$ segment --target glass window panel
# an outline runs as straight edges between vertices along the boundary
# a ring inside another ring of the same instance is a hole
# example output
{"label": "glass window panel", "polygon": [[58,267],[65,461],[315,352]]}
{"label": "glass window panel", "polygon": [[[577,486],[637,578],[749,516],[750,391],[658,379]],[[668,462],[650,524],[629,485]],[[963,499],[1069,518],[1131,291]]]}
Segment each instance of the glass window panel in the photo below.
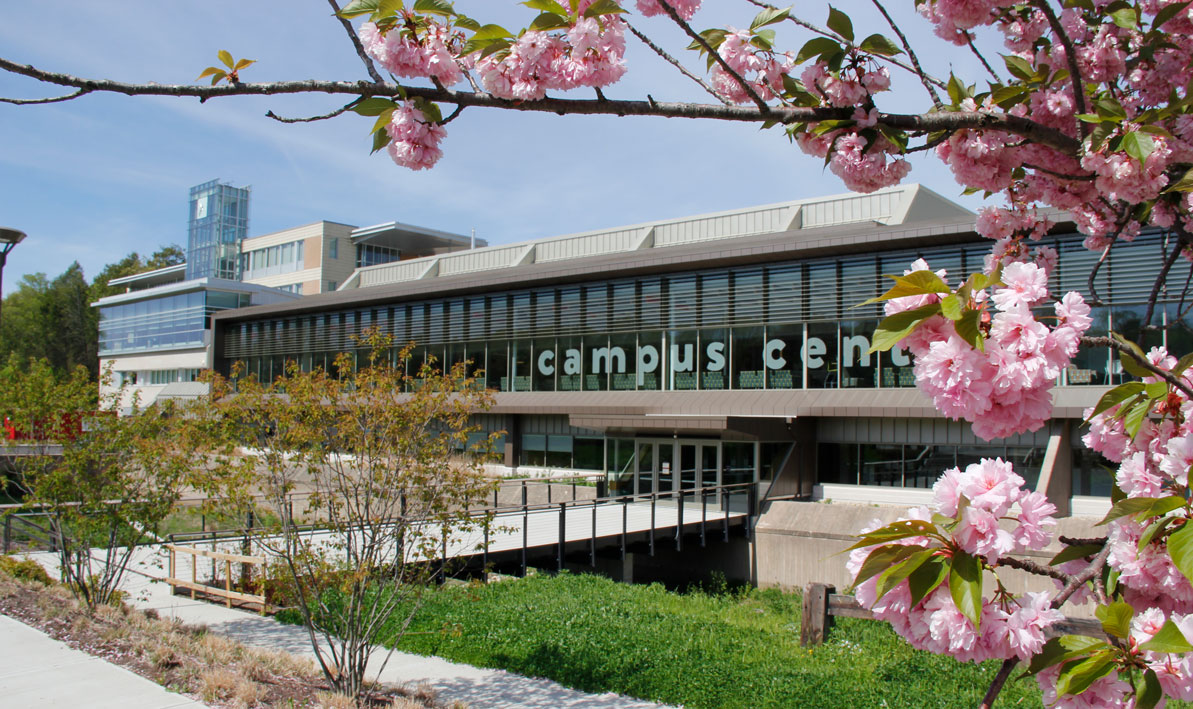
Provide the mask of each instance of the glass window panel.
{"label": "glass window panel", "polygon": [[1025,480],[1024,488],[1034,490],[1038,483],[1045,451],[1045,446],[1008,446],[1005,459],[1012,463],[1014,471]]}
{"label": "glass window panel", "polygon": [[857,484],[859,472],[859,453],[857,444],[820,443],[817,447],[817,482],[821,484]]}
{"label": "glass window panel", "polygon": [[644,279],[639,285],[639,304],[638,308],[639,316],[639,326],[644,330],[654,330],[661,329],[663,324],[662,306],[661,283],[657,277],[653,279]]}
{"label": "glass window panel", "polygon": [[727,389],[731,355],[730,346],[729,331],[725,329],[700,330],[699,337],[699,353],[700,357],[699,378],[699,388],[710,390]]}
{"label": "glass window panel", "polygon": [[806,372],[808,388],[834,388],[838,386],[839,362],[837,350],[838,336],[836,322],[808,323],[807,331],[808,335],[801,352]]}
{"label": "glass window panel", "polygon": [[876,386],[876,376],[879,358],[877,353],[869,353],[870,339],[877,326],[877,320],[851,320],[842,322],[840,326],[840,350],[842,374],[841,383],[842,387],[861,388],[871,388]]}
{"label": "glass window panel", "polygon": [[555,332],[556,324],[555,318],[556,314],[556,293],[553,289],[546,291],[539,291],[534,293],[534,332],[541,334],[550,334]]}
{"label": "glass window panel", "polygon": [[795,321],[803,319],[802,266],[796,265],[786,265],[779,267],[768,267],[766,273],[767,286],[766,293],[767,318],[770,323]]}
{"label": "glass window panel", "polygon": [[444,303],[440,301],[429,303],[427,310],[428,335],[427,340],[428,344],[433,343],[441,343],[445,341],[446,337],[446,323]]}
{"label": "glass window panel", "polygon": [[721,481],[723,485],[732,485],[751,482],[755,476],[755,447],[753,443],[739,442],[726,442],[722,444],[721,458],[722,472]]}
{"label": "glass window panel", "polygon": [[551,338],[541,338],[534,341],[533,387],[535,391],[554,391],[556,375],[559,368],[555,346],[555,340]]}
{"label": "glass window panel", "polygon": [[863,260],[852,260],[842,261],[840,265],[840,277],[842,308],[853,317],[881,317],[881,304],[856,307],[863,302],[878,295],[878,284],[877,261],[871,257]]}
{"label": "glass window panel", "polygon": [[766,386],[771,389],[784,389],[803,388],[803,370],[800,354],[803,344],[803,326],[798,324],[785,324],[766,327],[767,339],[763,353],[767,379]]}
{"label": "glass window panel", "polygon": [[697,291],[697,283],[694,276],[681,276],[667,278],[668,292],[668,305],[669,325],[674,328],[694,327],[698,324]]}
{"label": "glass window panel", "polygon": [[835,263],[813,263],[808,265],[806,289],[808,294],[808,304],[807,317],[813,319],[836,319],[839,313],[838,302],[838,287]]}
{"label": "glass window panel", "polygon": [[546,465],[553,467],[561,467],[568,468],[572,467],[573,447],[573,440],[571,436],[563,435],[552,435],[547,437],[547,450]]}
{"label": "glass window panel", "polygon": [[732,329],[732,377],[733,387],[739,389],[763,389],[765,378],[763,356],[764,348],[763,327],[740,327]]}
{"label": "glass window panel", "polygon": [[741,271],[733,273],[733,315],[732,319],[735,324],[750,324],[763,322],[763,276],[760,269],[753,269],[749,271]]}
{"label": "glass window panel", "polygon": [[1074,438],[1072,450],[1072,494],[1086,496],[1098,496],[1109,497],[1114,483],[1114,470],[1118,467],[1100,454],[1085,447],[1078,438]]}
{"label": "glass window panel", "polygon": [[729,275],[724,273],[700,275],[700,298],[701,308],[699,324],[708,326],[725,325],[729,324],[729,310],[730,300]]}
{"label": "glass window panel", "polygon": [[669,381],[668,389],[677,390],[694,390],[699,388],[698,384],[700,368],[700,344],[697,330],[683,330],[668,332],[668,346],[667,369]]}
{"label": "glass window panel", "polygon": [[566,288],[559,291],[559,313],[558,332],[574,332],[582,328],[591,330],[595,329],[603,332],[605,327],[593,328],[584,316],[581,307],[581,292],[579,288]]}
{"label": "glass window panel", "polygon": [[604,464],[604,439],[597,437],[576,437],[574,441],[573,460],[573,465],[576,469],[585,470],[603,470]]}
{"label": "glass window panel", "polygon": [[510,334],[509,323],[510,310],[509,305],[509,297],[504,294],[487,297],[489,310],[487,321],[488,325],[488,336],[492,338],[501,338],[506,337]]}
{"label": "glass window panel", "polygon": [[860,484],[899,487],[903,487],[903,447],[898,444],[861,444],[859,448],[860,464],[859,480]]}
{"label": "glass window panel", "polygon": [[664,372],[669,371],[664,362],[665,357],[663,343],[663,334],[659,332],[645,332],[639,334],[637,338],[637,354],[635,363],[636,379],[639,389],[648,390],[657,390],[663,388]]}
{"label": "glass window panel", "polygon": [[636,360],[639,355],[637,347],[637,336],[631,333],[612,334],[609,339],[613,367],[610,371],[610,389],[624,391],[637,389],[636,372]]}
{"label": "glass window panel", "polygon": [[633,282],[621,282],[612,284],[612,307],[611,318],[613,330],[621,331],[635,329],[637,325],[637,317],[639,311],[636,294],[637,284]]}
{"label": "glass window panel", "polygon": [[510,391],[532,391],[532,352],[531,341],[527,339],[514,341],[512,346],[513,356],[513,381]]}
{"label": "glass window panel", "polygon": [[607,284],[603,283],[584,287],[584,319],[583,323],[586,330],[592,332],[603,332],[608,330],[609,326],[609,288]]}
{"label": "glass window panel", "polygon": [[584,339],[579,336],[558,338],[558,346],[555,356],[555,362],[558,385],[558,389],[562,391],[579,391],[583,389],[583,382],[585,374],[585,352]]}
{"label": "glass window panel", "polygon": [[488,342],[487,353],[486,375],[488,386],[503,391],[511,391],[511,382],[509,372],[509,364],[508,343],[504,341]]}

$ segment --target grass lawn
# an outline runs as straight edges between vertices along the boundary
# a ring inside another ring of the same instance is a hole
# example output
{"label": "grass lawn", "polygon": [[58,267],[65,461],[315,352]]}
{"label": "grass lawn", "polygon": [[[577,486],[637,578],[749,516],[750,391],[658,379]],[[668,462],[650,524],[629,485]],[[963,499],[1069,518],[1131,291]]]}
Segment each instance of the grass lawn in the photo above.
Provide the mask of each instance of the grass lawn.
{"label": "grass lawn", "polygon": [[[483,586],[448,588],[433,594],[419,613],[400,649],[550,679],[589,692],[610,691],[690,707],[948,707],[976,706],[999,664],[969,665],[911,649],[883,623],[839,618],[825,645],[809,650],[799,647],[800,597],[775,591],[746,590],[740,593],[673,593],[658,585],[633,586],[590,575],[563,574],[558,576],[541,575]],[[997,706],[1041,706],[1034,680],[1010,681]]]}

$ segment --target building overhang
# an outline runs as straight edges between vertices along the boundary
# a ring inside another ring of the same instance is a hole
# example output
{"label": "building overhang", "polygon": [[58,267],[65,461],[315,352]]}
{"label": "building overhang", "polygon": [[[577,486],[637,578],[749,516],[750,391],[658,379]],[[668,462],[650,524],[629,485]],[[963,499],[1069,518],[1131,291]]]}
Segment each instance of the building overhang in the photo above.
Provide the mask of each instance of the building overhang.
{"label": "building overhang", "polygon": [[[355,229],[350,237],[353,244],[368,244],[397,249],[403,253],[423,255],[468,248],[472,245],[471,237],[402,223],[395,221],[387,223]],[[476,246],[481,247],[488,245],[484,240],[476,239]]]}

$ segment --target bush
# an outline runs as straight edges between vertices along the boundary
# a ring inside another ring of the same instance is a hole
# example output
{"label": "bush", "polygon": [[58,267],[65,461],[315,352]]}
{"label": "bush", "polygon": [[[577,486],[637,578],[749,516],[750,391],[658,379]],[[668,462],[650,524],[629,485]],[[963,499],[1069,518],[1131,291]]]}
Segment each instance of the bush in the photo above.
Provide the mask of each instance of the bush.
{"label": "bush", "polygon": [[20,580],[38,583],[45,585],[51,585],[55,582],[40,564],[29,558],[19,559],[9,555],[0,555],[0,571]]}

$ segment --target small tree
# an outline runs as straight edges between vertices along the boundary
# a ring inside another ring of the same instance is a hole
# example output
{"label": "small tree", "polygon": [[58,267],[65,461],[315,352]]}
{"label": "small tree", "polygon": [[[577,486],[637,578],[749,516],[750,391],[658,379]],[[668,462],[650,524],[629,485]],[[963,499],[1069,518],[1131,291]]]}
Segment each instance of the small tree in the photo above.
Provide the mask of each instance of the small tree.
{"label": "small tree", "polygon": [[[469,416],[490,406],[490,398],[459,364],[444,373],[428,362],[409,375],[404,371],[410,348],[403,349],[391,360],[390,341],[375,334],[368,338],[369,354],[358,364],[352,354],[342,354],[334,361],[338,377],[319,369],[306,373],[293,364],[271,385],[251,377],[230,382],[215,376],[212,397],[198,421],[219,465],[210,491],[235,510],[253,513],[261,523],[251,529],[257,543],[281,567],[325,678],[336,691],[358,698],[364,690],[368,657],[390,631],[387,625],[400,612],[400,634],[411,620],[423,593],[441,570],[444,539],[459,544],[489,523],[489,517],[469,514],[469,505],[491,492],[493,484],[480,467],[491,447],[487,437],[480,441]],[[293,503],[305,499],[306,510],[295,516]],[[301,515],[312,524],[299,526]]]}
{"label": "small tree", "polygon": [[24,455],[14,457],[15,485],[24,497],[22,509],[43,512],[57,552],[61,578],[89,608],[112,602],[136,549],[155,538],[154,532],[178,501],[189,467],[189,458],[176,443],[174,406],[169,402],[142,409],[135,397],[132,416],[118,418],[114,409],[125,393],[122,386],[97,402],[96,385],[81,366],[67,376],[56,375],[46,360],[32,360],[23,368],[14,357],[0,372],[0,405],[20,438],[13,442],[25,446]]}

